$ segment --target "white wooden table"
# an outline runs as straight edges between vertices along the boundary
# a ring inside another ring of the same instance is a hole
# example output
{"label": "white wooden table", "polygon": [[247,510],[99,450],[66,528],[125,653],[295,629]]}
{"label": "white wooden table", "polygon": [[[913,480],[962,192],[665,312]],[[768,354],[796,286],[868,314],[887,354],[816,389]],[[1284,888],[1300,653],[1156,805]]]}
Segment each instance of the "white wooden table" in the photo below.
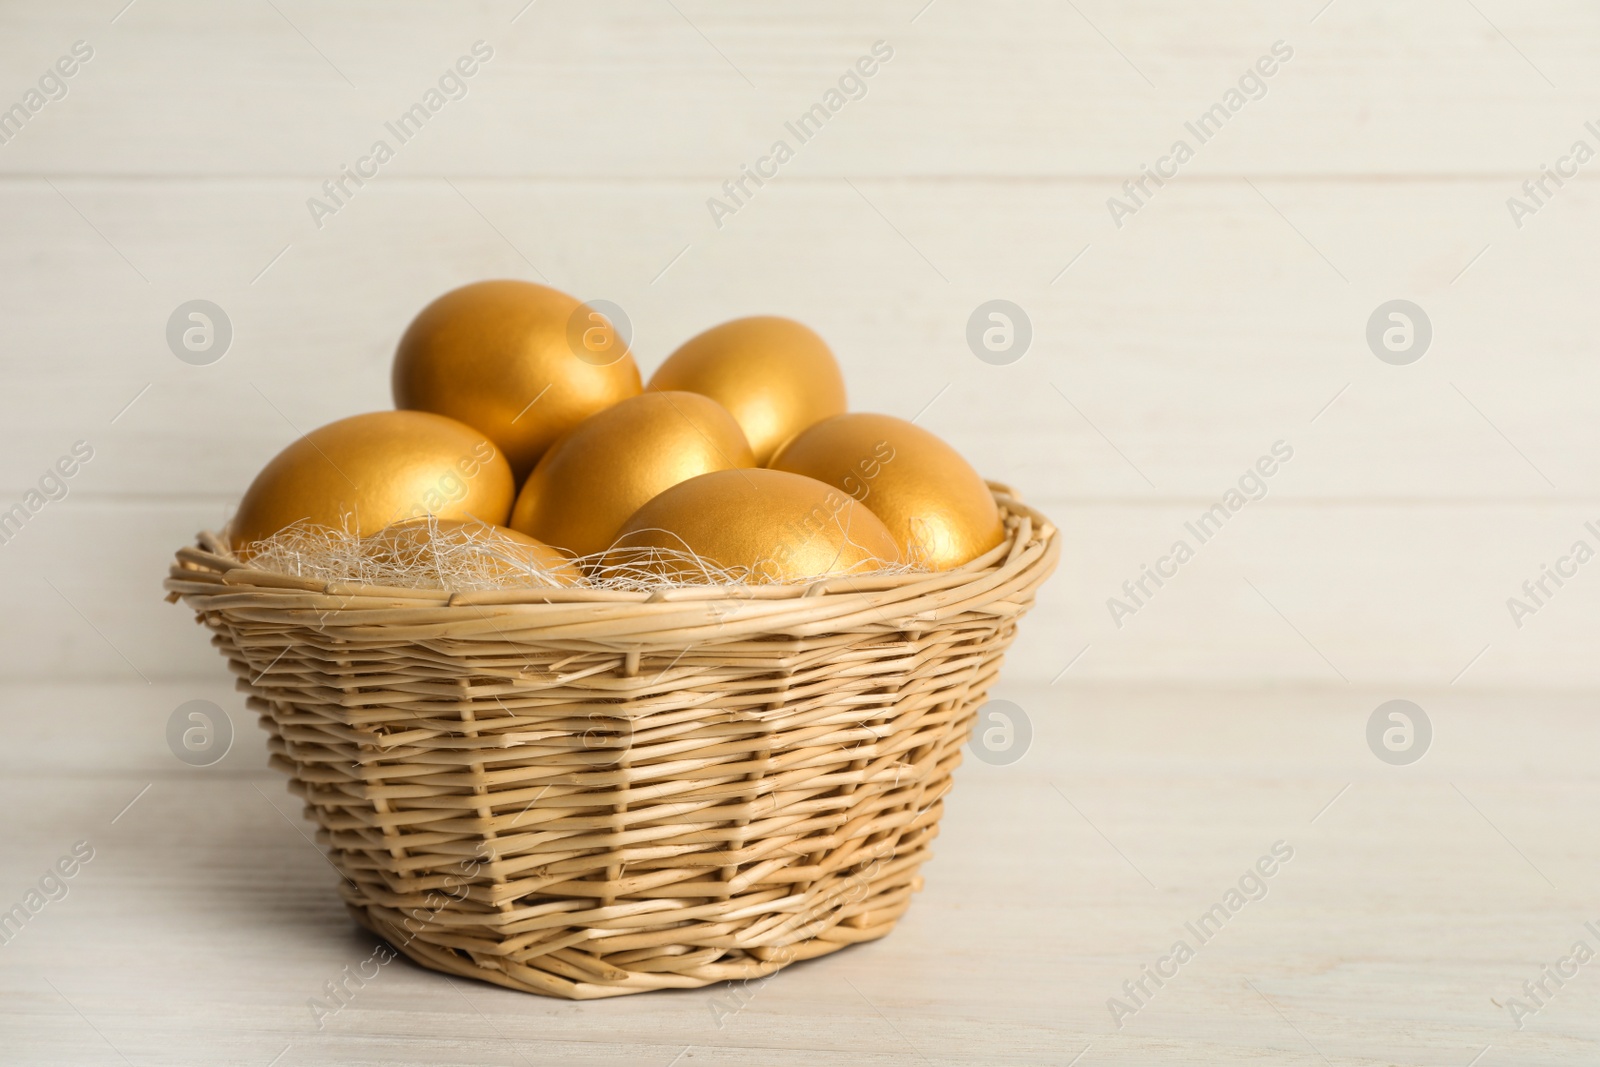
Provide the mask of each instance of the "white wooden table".
{"label": "white wooden table", "polygon": [[[579,1004],[542,999],[390,962],[336,1013],[320,1019],[307,1002],[372,955],[374,939],[354,926],[280,776],[265,772],[262,736],[222,685],[10,687],[1,695],[9,723],[0,798],[11,817],[0,873],[7,905],[82,839],[95,854],[0,952],[0,1062],[37,1065],[668,1064],[1299,1064],[1515,1067],[1594,1063],[1600,1055],[1600,960],[1583,967],[1518,1031],[1506,1005],[1581,939],[1597,948],[1600,831],[1592,756],[1600,731],[1591,700],[1410,692],[1434,726],[1432,748],[1413,766],[1385,765],[1366,748],[1367,715],[1392,693],[1009,687],[1003,694],[1029,712],[1035,740],[1012,766],[964,763],[922,895],[889,938],[790,968],[766,982]],[[211,768],[184,767],[167,750],[161,733],[172,706],[195,697],[217,700],[241,729],[230,755]],[[1107,1006],[1182,938],[1196,953],[1119,1028]],[[1267,891],[1228,917],[1189,931],[1278,841],[1294,855],[1259,882]]]}

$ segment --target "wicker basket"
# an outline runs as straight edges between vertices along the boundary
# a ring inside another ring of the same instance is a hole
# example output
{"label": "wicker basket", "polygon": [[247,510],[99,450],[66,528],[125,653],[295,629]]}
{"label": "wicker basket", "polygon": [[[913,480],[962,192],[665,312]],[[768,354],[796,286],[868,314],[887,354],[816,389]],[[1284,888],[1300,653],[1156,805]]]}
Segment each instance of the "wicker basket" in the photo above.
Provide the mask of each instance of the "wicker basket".
{"label": "wicker basket", "polygon": [[273,764],[287,772],[343,881],[340,891],[356,919],[422,965],[522,990],[580,1000],[753,977],[887,933],[909,904],[975,715],[1022,617],[1058,559],[1058,537],[1050,522],[995,484],[1009,534],[1001,546],[957,571],[823,581],[809,586],[687,587],[655,592],[523,589],[468,593],[315,583],[246,567],[212,534],[178,553],[165,588],[199,613],[269,733]]}

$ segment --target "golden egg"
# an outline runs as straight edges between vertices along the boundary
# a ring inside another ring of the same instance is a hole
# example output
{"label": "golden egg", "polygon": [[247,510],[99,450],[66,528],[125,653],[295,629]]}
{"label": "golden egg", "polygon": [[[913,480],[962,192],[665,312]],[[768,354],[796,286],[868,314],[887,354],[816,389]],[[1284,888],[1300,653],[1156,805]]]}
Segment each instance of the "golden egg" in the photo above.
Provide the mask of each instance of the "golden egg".
{"label": "golden egg", "polygon": [[818,422],[790,441],[772,461],[771,467],[817,479],[842,491],[881,518],[899,545],[906,560],[938,571],[957,567],[1001,543],[1005,532],[994,497],[981,477],[956,450],[935,435],[907,421],[886,415],[849,413]]}
{"label": "golden egg", "polygon": [[603,315],[569,295],[541,285],[515,280],[476,282],[441,295],[416,316],[397,345],[391,382],[397,407],[436,412],[465,422],[488,435],[501,449],[519,480],[531,470],[541,455],[558,437],[592,414],[641,391],[640,374],[624,340]]}
{"label": "golden egg", "polygon": [[603,578],[616,567],[685,582],[706,582],[708,573],[695,560],[737,579],[758,583],[805,581],[829,575],[870,573],[900,563],[898,546],[880,519],[840,491],[816,480],[786,472],[755,468],[712,472],[683,481],[651,499],[625,522],[598,575]]}
{"label": "golden egg", "polygon": [[776,316],[755,316],[729,321],[694,336],[671,354],[650,379],[649,390],[681,390],[701,393],[721,403],[741,425],[758,464],[764,465],[785,441],[811,424],[847,410],[846,393],[842,373],[829,347],[818,334],[799,322]]}
{"label": "golden egg", "polygon": [[621,525],[643,504],[673,485],[707,472],[755,466],[754,456],[736,420],[715,401],[698,393],[663,391],[633,396],[583,421],[547,451],[525,483],[512,510],[511,527],[582,557],[608,549]]}
{"label": "golden egg", "polygon": [[423,516],[391,524],[363,541],[364,553],[383,569],[411,575],[426,574],[448,580],[453,576],[471,577],[485,583],[509,586],[544,585],[571,586],[582,582],[581,573],[567,556],[543,542],[511,529],[474,520],[448,520]]}
{"label": "golden egg", "polygon": [[483,433],[455,420],[427,412],[383,411],[349,417],[313,430],[292,443],[267,464],[247,490],[230,525],[230,541],[239,550],[298,521],[338,529],[365,537],[402,518],[431,514],[448,519],[476,519],[497,524],[505,523],[514,497],[515,484],[507,462]]}

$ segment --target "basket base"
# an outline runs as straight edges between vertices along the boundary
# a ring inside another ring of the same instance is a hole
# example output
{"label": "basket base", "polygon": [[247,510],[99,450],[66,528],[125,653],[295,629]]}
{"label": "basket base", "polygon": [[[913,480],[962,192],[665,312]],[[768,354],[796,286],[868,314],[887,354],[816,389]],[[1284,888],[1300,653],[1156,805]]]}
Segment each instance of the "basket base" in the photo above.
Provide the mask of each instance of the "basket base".
{"label": "basket base", "polygon": [[346,903],[353,920],[417,964],[446,974],[489,982],[513,990],[576,1000],[593,1000],[663,989],[694,989],[729,981],[746,981],[768,977],[792,963],[824,956],[858,943],[880,939],[888,934],[909,907],[911,893],[922,888],[919,876],[898,901],[823,932],[807,941],[788,947],[783,955],[765,960],[747,954],[727,960],[728,950],[705,950],[719,958],[685,969],[666,972],[609,968],[620,973],[603,978],[598,973],[588,978],[566,978],[503,958],[481,961],[470,952],[458,951],[425,942],[370,909]]}

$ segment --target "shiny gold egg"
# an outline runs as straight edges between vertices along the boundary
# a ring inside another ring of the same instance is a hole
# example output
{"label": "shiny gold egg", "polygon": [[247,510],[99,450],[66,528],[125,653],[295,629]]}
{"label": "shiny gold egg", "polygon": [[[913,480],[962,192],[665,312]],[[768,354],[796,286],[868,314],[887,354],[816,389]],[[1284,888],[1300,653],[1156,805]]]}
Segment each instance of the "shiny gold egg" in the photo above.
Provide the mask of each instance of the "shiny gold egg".
{"label": "shiny gold egg", "polygon": [[778,316],[755,316],[728,321],[694,336],[671,354],[650,379],[649,390],[682,390],[704,394],[721,403],[741,425],[758,463],[764,466],[781,445],[809,425],[847,410],[846,393],[842,373],[829,347],[818,334],[799,322]]}
{"label": "shiny gold egg", "polygon": [[416,316],[398,343],[392,371],[393,394],[398,408],[430,411],[456,418],[487,434],[504,453],[518,479],[525,476],[553,441],[590,415],[641,391],[641,376],[625,342],[607,318],[574,297],[545,286],[513,279],[472,283],[439,296]]}
{"label": "shiny gold egg", "polygon": [[907,421],[886,415],[849,413],[818,422],[790,441],[772,461],[771,467],[820,480],[844,492],[882,519],[908,561],[940,571],[958,566],[1001,544],[1005,532],[994,497],[980,476],[955,449],[935,435]]}
{"label": "shiny gold egg", "polygon": [[613,549],[605,556],[598,577],[623,572],[651,574],[675,581],[702,582],[726,577],[756,583],[805,581],[831,575],[871,573],[900,563],[898,547],[881,520],[840,491],[821,482],[792,473],[757,468],[706,473],[670,487],[646,503],[624,523]]}
{"label": "shiny gold egg", "polygon": [[298,521],[366,536],[402,518],[431,514],[448,519],[476,519],[497,524],[506,522],[516,487],[508,464],[483,433],[453,419],[418,411],[383,411],[351,416],[311,431],[285,448],[258,474],[244,496],[229,526],[231,542],[238,551]]}
{"label": "shiny gold egg", "polygon": [[510,523],[513,528],[582,557],[608,549],[623,522],[650,499],[679,482],[712,471],[755,467],[754,456],[736,420],[715,401],[698,393],[663,391],[633,396],[587,419],[555,443],[541,459],[517,496]]}
{"label": "shiny gold egg", "polygon": [[465,575],[498,585],[513,586],[542,585],[570,586],[582,583],[582,573],[564,553],[534,538],[511,529],[474,520],[448,520],[424,516],[391,524],[363,541],[363,552],[382,568],[402,574],[428,574],[448,579],[453,574]]}

